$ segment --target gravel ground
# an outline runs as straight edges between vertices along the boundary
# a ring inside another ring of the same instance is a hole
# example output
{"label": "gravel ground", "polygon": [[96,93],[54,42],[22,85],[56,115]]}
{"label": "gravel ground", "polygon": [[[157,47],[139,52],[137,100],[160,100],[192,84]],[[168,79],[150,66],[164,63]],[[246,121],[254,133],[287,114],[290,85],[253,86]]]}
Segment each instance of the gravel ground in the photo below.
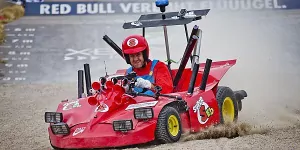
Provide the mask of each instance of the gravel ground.
{"label": "gravel ground", "polygon": [[[21,148],[24,150],[40,150],[51,149],[48,139],[47,130],[46,131],[47,126],[44,122],[43,116],[45,111],[55,110],[57,103],[61,100],[73,97],[66,97],[69,95],[76,95],[76,89],[72,88],[77,84],[68,84],[52,85],[4,85],[0,87],[1,94],[0,99],[1,125],[0,132],[1,140],[0,149],[7,149],[16,150]],[[267,124],[257,124],[255,125],[248,121],[241,121],[249,127],[243,136],[232,138],[220,137],[216,139],[204,139],[217,132],[210,132],[205,136],[187,135],[183,137],[181,141],[177,143],[152,146],[148,145],[130,149],[175,149],[241,149],[300,149],[300,145],[298,144],[300,141],[300,112],[299,111],[286,111],[284,115],[289,117],[290,120],[284,124],[280,124],[278,119],[276,123],[272,122],[263,122]],[[246,112],[242,112],[241,116],[245,115]]]}

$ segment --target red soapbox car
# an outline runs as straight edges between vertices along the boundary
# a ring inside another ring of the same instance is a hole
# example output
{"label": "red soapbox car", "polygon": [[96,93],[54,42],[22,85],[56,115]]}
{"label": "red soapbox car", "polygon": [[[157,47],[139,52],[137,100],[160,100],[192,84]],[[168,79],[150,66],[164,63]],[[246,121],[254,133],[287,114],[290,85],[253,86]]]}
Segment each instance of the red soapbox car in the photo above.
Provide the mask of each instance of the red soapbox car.
{"label": "red soapbox car", "polygon": [[[141,28],[145,37],[145,28],[150,27],[163,27],[165,36],[165,41],[168,60],[166,65],[170,68],[172,61],[170,61],[167,31],[167,26],[178,25],[184,25],[187,39],[187,45],[178,69],[170,69],[173,78],[174,88],[173,93],[163,94],[159,93],[163,87],[156,87],[155,95],[147,95],[143,93],[138,93],[133,90],[136,79],[136,74],[132,72],[125,76],[125,69],[119,70],[114,75],[107,75],[92,83],[91,81],[89,64],[84,64],[84,70],[78,70],[78,100],[65,100],[58,105],[56,112],[45,112],[45,122],[49,124],[48,130],[51,146],[56,149],[77,149],[102,148],[121,147],[146,143],[154,141],[161,143],[168,143],[177,142],[185,132],[198,132],[210,126],[221,124],[228,122],[234,122],[238,119],[238,115],[242,108],[242,101],[248,94],[243,90],[234,91],[230,88],[225,86],[219,86],[219,82],[229,68],[236,64],[236,60],[230,60],[213,62],[208,58],[205,63],[199,63],[201,30],[195,25],[189,37],[186,24],[194,21],[199,20],[209,12],[209,9],[188,11],[182,8],[179,12],[165,12],[165,5],[157,4],[162,13],[143,15],[137,21],[124,23],[123,28],[126,29]],[[106,35],[102,38],[122,57],[121,49]],[[191,59],[191,67],[187,69],[186,65]],[[86,87],[86,94],[84,91],[84,84]],[[125,90],[125,86],[130,87]]]}

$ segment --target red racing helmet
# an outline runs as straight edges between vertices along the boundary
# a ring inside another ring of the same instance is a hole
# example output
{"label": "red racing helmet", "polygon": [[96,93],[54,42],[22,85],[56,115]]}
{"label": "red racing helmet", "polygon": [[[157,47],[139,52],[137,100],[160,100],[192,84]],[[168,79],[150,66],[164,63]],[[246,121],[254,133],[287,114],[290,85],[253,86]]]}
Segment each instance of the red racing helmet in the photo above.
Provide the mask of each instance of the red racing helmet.
{"label": "red racing helmet", "polygon": [[147,41],[143,36],[139,35],[131,35],[127,37],[126,37],[123,42],[122,45],[122,51],[125,59],[128,65],[129,64],[130,64],[129,54],[135,54],[133,53],[143,52],[144,61],[147,61],[149,56],[149,46]]}

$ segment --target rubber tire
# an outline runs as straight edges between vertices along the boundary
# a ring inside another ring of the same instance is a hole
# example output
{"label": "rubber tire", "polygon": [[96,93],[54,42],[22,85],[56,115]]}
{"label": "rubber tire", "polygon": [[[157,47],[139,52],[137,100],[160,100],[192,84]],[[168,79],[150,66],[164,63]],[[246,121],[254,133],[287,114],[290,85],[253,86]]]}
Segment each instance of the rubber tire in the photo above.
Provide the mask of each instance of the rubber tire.
{"label": "rubber tire", "polygon": [[[182,130],[181,120],[178,112],[175,108],[168,106],[167,106],[163,108],[158,117],[158,119],[155,133],[155,137],[158,143],[159,142],[161,144],[177,142],[181,138]],[[179,123],[179,131],[178,133],[175,137],[170,134],[168,130],[168,118],[172,115],[174,115],[177,119]]]}
{"label": "rubber tire", "polygon": [[53,149],[54,150],[64,150],[59,148],[58,148],[54,146],[51,144],[51,146]]}
{"label": "rubber tire", "polygon": [[231,88],[224,86],[218,86],[217,91],[216,98],[218,102],[220,117],[220,123],[223,124],[224,124],[224,120],[222,112],[223,103],[226,97],[230,97],[232,99],[234,106],[234,118],[233,122],[236,122],[238,119],[238,111],[239,111],[238,107],[238,103],[235,97],[234,93]]}

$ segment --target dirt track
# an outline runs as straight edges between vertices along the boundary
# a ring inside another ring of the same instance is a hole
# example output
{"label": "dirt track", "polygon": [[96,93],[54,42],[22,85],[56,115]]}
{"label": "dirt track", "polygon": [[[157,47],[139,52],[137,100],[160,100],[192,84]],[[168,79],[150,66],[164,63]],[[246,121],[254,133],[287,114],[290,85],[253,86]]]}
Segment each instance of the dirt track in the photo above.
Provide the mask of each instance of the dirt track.
{"label": "dirt track", "polygon": [[[0,108],[1,114],[1,131],[0,129],[1,140],[0,149],[26,149],[30,150],[34,149],[39,150],[51,149],[49,144],[46,126],[43,116],[45,111],[54,110],[58,102],[63,99],[73,97],[66,97],[66,95],[76,95],[76,89],[72,88],[77,84],[66,84],[64,85],[26,85],[22,86],[18,85],[12,85],[2,86],[0,90],[2,94],[0,98],[1,102]],[[142,148],[153,149],[236,149],[300,149],[300,145],[298,144],[300,141],[300,112],[286,109],[282,109],[280,114],[283,115],[272,122],[265,121],[263,125],[256,124],[254,127],[251,122],[245,121],[247,125],[251,125],[251,130],[247,130],[246,135],[232,139],[222,138],[208,140],[194,140],[186,142],[182,141],[178,143],[155,146],[145,146],[132,149]],[[245,116],[247,112],[242,112],[241,117]],[[279,120],[283,121],[286,123],[281,125]],[[208,136],[212,134],[216,132],[208,132]],[[186,135],[182,140],[189,139]],[[199,136],[201,139],[206,137],[204,136]],[[262,117],[258,119],[263,119]]]}
{"label": "dirt track", "polygon": [[[300,95],[299,91],[300,87],[299,53],[297,48],[299,44],[299,30],[296,23],[291,23],[292,20],[297,21],[299,17],[287,19],[285,14],[279,13],[270,18],[266,12],[265,17],[270,19],[264,22],[261,18],[249,20],[245,19],[234,19],[229,22],[219,23],[219,18],[215,17],[207,18],[208,21],[202,24],[205,32],[205,38],[203,42],[204,52],[202,53],[203,59],[209,57],[215,60],[238,58],[238,63],[224,77],[221,85],[228,85],[234,89],[244,89],[248,92],[249,96],[243,103],[243,110],[240,114],[240,119],[239,123],[245,123],[255,128],[249,131],[249,135],[239,137],[231,139],[225,138],[221,138],[209,140],[197,140],[157,146],[141,147],[152,149],[265,149],[300,149]],[[50,149],[47,132],[43,116],[45,111],[52,111],[56,109],[57,103],[66,98],[76,98],[76,83],[66,84],[22,85],[2,85],[0,88],[1,93],[0,98],[0,111],[1,115],[0,134],[1,138],[0,149],[20,149],[29,150],[34,149],[39,150]],[[286,30],[282,29],[283,26]]]}

